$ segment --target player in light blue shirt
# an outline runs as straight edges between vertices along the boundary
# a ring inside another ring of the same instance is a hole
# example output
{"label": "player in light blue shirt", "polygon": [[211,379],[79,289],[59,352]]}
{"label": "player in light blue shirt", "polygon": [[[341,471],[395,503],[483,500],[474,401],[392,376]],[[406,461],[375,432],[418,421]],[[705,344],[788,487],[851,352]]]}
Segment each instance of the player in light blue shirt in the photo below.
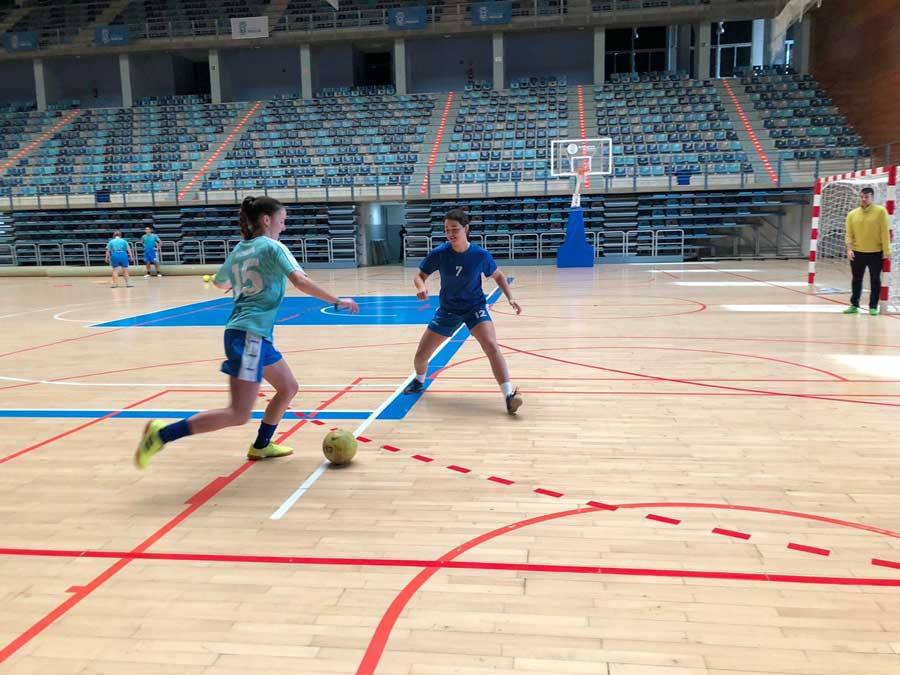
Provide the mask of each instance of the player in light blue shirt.
{"label": "player in light blue shirt", "polygon": [[145,228],[145,233],[142,237],[143,251],[143,261],[146,267],[146,271],[145,278],[149,278],[151,274],[151,266],[155,264],[156,270],[156,276],[161,277],[160,267],[161,249],[161,239],[154,231],[154,227],[148,224]]}
{"label": "player in light blue shirt", "polygon": [[127,241],[122,236],[121,231],[115,230],[113,234],[113,238],[109,240],[107,244],[105,257],[106,261],[112,268],[112,275],[111,288],[118,288],[118,277],[120,269],[124,278],[126,287],[131,287],[134,285],[130,282],[129,271],[129,261],[133,262],[133,254]]}
{"label": "player in light blue shirt", "polygon": [[414,279],[418,299],[427,300],[428,292],[425,282],[432,273],[439,271],[441,279],[440,305],[420,341],[414,358],[415,376],[404,389],[404,394],[419,394],[424,391],[428,362],[436,349],[464,324],[479,343],[490,362],[492,370],[504,396],[508,413],[514,415],[523,402],[518,390],[511,384],[507,363],[499,348],[493,323],[487,308],[481,280],[482,276],[492,278],[500,288],[517,314],[521,314],[521,307],[513,298],[506,276],[499,270],[490,253],[485,249],[469,242],[469,216],[460,209],[453,209],[445,216],[444,229],[448,242],[432,250],[420,264],[419,272]]}
{"label": "player in light blue shirt", "polygon": [[247,197],[241,205],[241,227],[243,241],[236,246],[215,276],[216,286],[233,292],[234,306],[226,325],[224,340],[226,358],[220,369],[230,377],[231,402],[228,408],[205,411],[169,425],[157,420],[147,424],[135,455],[135,462],[139,469],[146,469],[152,457],[168,443],[183,437],[245,424],[250,418],[257,399],[261,380],[265,379],[276,391],[265,411],[256,440],[249,448],[247,456],[253,460],[290,455],[293,449],[272,443],[273,433],[298,390],[298,385],[292,371],[272,342],[274,322],[285,292],[287,279],[300,291],[353,313],[358,312],[357,302],[348,298],[338,298],[320,287],[307,276],[288,249],[277,240],[285,228],[286,211],[280,202],[268,197]]}

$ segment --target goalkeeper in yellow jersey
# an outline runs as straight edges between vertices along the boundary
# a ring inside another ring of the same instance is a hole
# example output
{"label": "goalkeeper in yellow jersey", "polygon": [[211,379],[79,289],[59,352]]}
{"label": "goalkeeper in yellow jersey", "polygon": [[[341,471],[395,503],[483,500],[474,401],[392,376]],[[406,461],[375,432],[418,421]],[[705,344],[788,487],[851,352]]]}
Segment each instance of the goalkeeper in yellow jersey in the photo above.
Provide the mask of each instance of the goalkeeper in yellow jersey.
{"label": "goalkeeper in yellow jersey", "polygon": [[870,315],[879,315],[878,305],[881,288],[881,274],[884,259],[890,258],[891,244],[888,213],[884,207],[873,203],[874,192],[872,188],[864,187],[860,194],[860,206],[849,213],[846,222],[846,237],[847,257],[850,262],[852,274],[851,306],[846,309],[844,314],[858,314],[864,275],[868,267],[871,288],[869,308]]}

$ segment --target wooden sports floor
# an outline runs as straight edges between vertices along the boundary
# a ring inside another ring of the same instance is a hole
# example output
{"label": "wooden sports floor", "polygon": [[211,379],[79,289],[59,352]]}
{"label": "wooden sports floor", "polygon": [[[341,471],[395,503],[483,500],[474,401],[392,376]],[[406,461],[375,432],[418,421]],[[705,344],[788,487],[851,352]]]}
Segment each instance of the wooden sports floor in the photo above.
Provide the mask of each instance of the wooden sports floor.
{"label": "wooden sports floor", "polygon": [[[194,324],[229,301],[197,277],[136,278],[134,289],[110,289],[102,279],[1,279],[0,314],[0,672],[60,675],[75,673],[210,675],[376,673],[380,675],[728,675],[765,673],[874,675],[900,673],[900,320],[894,316],[843,316],[848,294],[821,294],[805,285],[805,262],[746,262],[604,267],[586,270],[507,266],[525,313],[515,318],[503,300],[494,309],[497,332],[526,405],[510,418],[475,340],[449,342],[435,362],[430,387],[419,400],[398,395],[427,315],[412,296],[412,271],[394,267],[311,272],[326,287],[361,300],[365,321],[304,309],[308,326],[283,313],[275,338],[303,387],[277,436],[297,450],[291,458],[251,464],[244,458],[257,424],[172,443],[144,473],[132,467],[132,453],[146,419],[219,406],[226,400],[220,326]],[[322,467],[321,439],[331,427],[362,430],[358,458],[342,469]],[[838,268],[822,285],[847,289],[848,274]],[[419,321],[397,323],[392,306],[419,316]],[[138,316],[130,325],[101,327],[94,324]],[[144,316],[181,317],[177,326]]]}

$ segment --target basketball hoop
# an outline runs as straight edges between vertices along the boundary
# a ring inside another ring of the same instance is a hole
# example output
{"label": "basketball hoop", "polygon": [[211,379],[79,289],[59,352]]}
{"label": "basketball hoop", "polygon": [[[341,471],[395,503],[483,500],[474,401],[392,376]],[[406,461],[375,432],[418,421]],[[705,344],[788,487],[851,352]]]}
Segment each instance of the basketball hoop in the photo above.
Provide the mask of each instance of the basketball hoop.
{"label": "basketball hoop", "polygon": [[576,181],[575,189],[572,197],[571,208],[575,208],[580,207],[580,191],[585,182],[588,171],[588,166],[582,166],[575,169]]}

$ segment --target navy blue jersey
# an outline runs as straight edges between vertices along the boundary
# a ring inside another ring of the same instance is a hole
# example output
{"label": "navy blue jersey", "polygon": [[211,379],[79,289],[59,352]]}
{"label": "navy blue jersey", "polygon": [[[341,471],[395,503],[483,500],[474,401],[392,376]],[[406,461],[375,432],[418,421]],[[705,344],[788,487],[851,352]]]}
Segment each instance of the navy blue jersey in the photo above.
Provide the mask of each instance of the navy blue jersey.
{"label": "navy blue jersey", "polygon": [[429,275],[440,270],[441,282],[440,305],[445,311],[456,314],[463,314],[485,303],[485,296],[482,289],[481,274],[489,278],[496,272],[497,266],[490,253],[485,249],[472,243],[464,253],[456,253],[448,242],[432,250],[420,264],[418,269]]}

